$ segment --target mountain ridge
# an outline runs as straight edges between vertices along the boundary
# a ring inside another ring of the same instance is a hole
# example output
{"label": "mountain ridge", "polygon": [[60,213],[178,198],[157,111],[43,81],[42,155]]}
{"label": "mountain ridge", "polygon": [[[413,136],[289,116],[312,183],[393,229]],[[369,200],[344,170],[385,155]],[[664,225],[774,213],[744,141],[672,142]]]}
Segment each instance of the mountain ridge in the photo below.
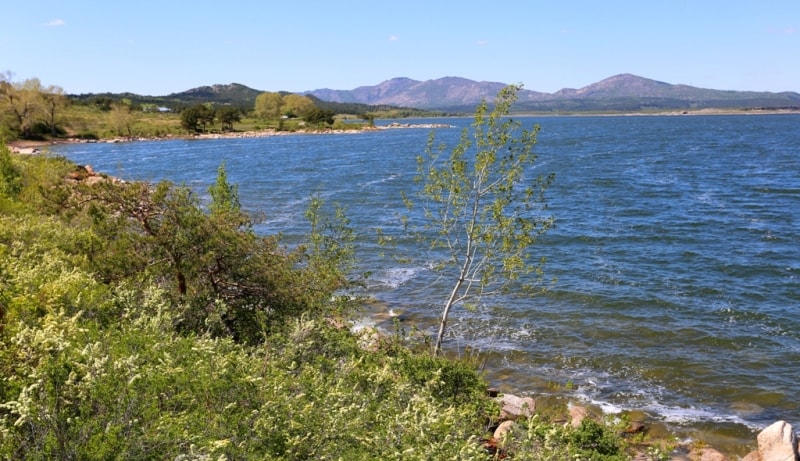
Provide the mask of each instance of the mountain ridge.
{"label": "mountain ridge", "polygon": [[[800,94],[793,92],[764,92],[705,89],[681,84],[673,84],[625,73],[612,76],[578,89],[563,88],[553,93],[548,93],[522,89],[518,94],[516,110],[555,111],[641,110],[658,109],[744,108],[787,107],[800,108]],[[403,76],[382,82],[374,86],[364,86],[351,90],[334,90],[325,88],[303,92],[325,100],[335,102],[356,102],[366,104],[401,104],[405,106],[431,110],[462,111],[471,109],[482,100],[492,101],[499,89],[507,85],[499,82],[478,82],[459,77],[445,77],[433,80],[417,81]]]}
{"label": "mountain ridge", "polygon": [[[800,93],[788,91],[780,92],[735,91],[700,88],[682,84],[672,84],[627,73],[615,75],[580,88],[563,88],[552,93],[523,89],[518,92],[518,98],[513,109],[517,112],[558,113],[605,112],[634,112],[715,109],[789,109],[800,111]],[[346,111],[355,105],[367,107],[372,106],[406,108],[449,113],[471,113],[482,100],[491,102],[506,83],[470,80],[462,77],[449,76],[422,81],[404,77],[396,77],[371,86],[361,86],[348,91],[325,88],[300,92],[327,103],[328,109]],[[238,82],[198,87],[164,96],[140,96],[129,93],[70,95],[79,99],[87,99],[98,96],[124,98],[176,108],[201,103],[235,106],[245,111],[253,109],[256,96],[265,91],[251,88]]]}

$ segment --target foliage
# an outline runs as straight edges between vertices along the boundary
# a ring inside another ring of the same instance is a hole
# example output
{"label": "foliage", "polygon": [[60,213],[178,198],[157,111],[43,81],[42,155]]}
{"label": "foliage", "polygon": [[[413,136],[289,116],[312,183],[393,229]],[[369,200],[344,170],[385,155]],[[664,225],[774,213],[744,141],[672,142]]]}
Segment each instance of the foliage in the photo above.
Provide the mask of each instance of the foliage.
{"label": "foliage", "polygon": [[306,96],[295,94],[288,94],[283,97],[281,112],[291,118],[296,117],[304,117],[312,110],[316,108],[312,100]]}
{"label": "foliage", "polygon": [[335,115],[332,111],[315,108],[308,110],[305,116],[305,120],[310,123],[315,124],[324,124],[330,125],[334,123],[334,115]]}
{"label": "foliage", "polygon": [[228,181],[224,163],[218,167],[217,178],[215,184],[208,189],[211,196],[211,201],[209,205],[209,210],[212,215],[219,215],[241,213],[241,206],[238,194],[238,185],[230,184]]}
{"label": "foliage", "polygon": [[[254,111],[255,115],[264,119],[276,119],[282,116],[290,118],[302,117],[309,122],[308,116],[314,114],[318,118],[320,113],[316,107],[312,99],[306,96],[295,94],[287,94],[283,95],[275,92],[265,92],[258,95],[255,100]],[[312,123],[316,123],[328,119],[322,115],[322,119],[315,119]],[[335,114],[330,114],[331,118]]]}
{"label": "foliage", "polygon": [[214,119],[214,111],[209,105],[203,104],[198,104],[185,109],[181,113],[181,126],[189,132],[206,132],[206,126],[212,124]]}
{"label": "foliage", "polygon": [[242,114],[240,110],[236,108],[230,107],[222,107],[216,110],[216,116],[220,123],[222,131],[233,131],[233,124],[236,122],[240,122],[242,118]]}
{"label": "foliage", "polygon": [[281,108],[283,104],[283,98],[280,93],[272,92],[263,92],[257,96],[255,100],[254,111],[256,116],[266,119],[272,119],[280,117],[281,113]]}
{"label": "foliage", "polygon": [[[521,123],[506,117],[520,87],[509,86],[499,92],[493,112],[488,113],[485,100],[476,110],[472,130],[464,129],[459,142],[444,159],[445,145],[435,146],[434,132],[430,136],[426,155],[418,158],[418,181],[422,187],[417,193],[428,225],[414,231],[433,251],[441,251],[434,269],[443,272],[453,286],[443,306],[439,330],[434,347],[434,354],[440,351],[450,311],[455,304],[478,301],[485,295],[503,290],[514,282],[516,290],[533,291],[542,276],[543,259],[535,259],[531,248],[539,236],[553,225],[552,217],[542,215],[545,210],[544,192],[553,180],[553,176],[536,175],[534,168],[536,156],[532,153],[538,128],[520,130]],[[410,197],[405,197],[409,208],[415,206]]]}
{"label": "foliage", "polygon": [[63,113],[68,103],[67,99],[62,88],[57,86],[50,86],[41,92],[41,109],[44,123],[48,126],[51,136],[55,136],[59,134],[59,125],[63,117]]}
{"label": "foliage", "polygon": [[504,445],[507,451],[513,453],[513,459],[521,461],[558,461],[572,459],[591,461],[624,461],[632,458],[628,451],[626,442],[615,433],[615,428],[587,418],[576,428],[566,425],[544,421],[536,414],[533,418],[520,423],[516,429],[506,438]]}
{"label": "foliage", "polygon": [[19,193],[21,189],[21,174],[13,164],[9,150],[4,144],[0,146],[0,198],[5,197],[12,197]]}
{"label": "foliage", "polygon": [[12,117],[14,125],[13,129],[18,130],[22,137],[30,137],[33,126],[36,120],[36,115],[39,109],[39,95],[41,91],[41,82],[37,79],[29,79],[22,82],[11,82],[9,77],[0,78],[0,110]]}
{"label": "foliage", "polygon": [[121,136],[131,136],[132,134],[131,124],[132,118],[130,105],[122,102],[117,103],[113,103],[109,111],[109,114],[111,118],[111,126],[115,134]]}

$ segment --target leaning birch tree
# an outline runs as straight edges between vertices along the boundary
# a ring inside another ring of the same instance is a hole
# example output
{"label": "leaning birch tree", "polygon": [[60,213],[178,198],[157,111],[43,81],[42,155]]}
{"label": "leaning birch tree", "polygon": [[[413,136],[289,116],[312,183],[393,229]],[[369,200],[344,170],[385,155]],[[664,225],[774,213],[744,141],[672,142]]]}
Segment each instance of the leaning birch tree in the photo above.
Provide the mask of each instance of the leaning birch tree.
{"label": "leaning birch tree", "polygon": [[499,92],[491,112],[485,100],[477,107],[471,127],[463,130],[457,145],[446,155],[447,145],[436,144],[435,133],[431,132],[425,154],[418,157],[417,183],[421,186],[413,196],[403,196],[409,209],[420,207],[425,219],[423,225],[413,232],[429,246],[436,260],[433,267],[446,283],[453,285],[443,304],[438,331],[432,353],[440,354],[450,312],[455,305],[477,305],[482,297],[510,290],[533,292],[541,290],[544,258],[534,256],[533,247],[540,235],[553,226],[554,220],[548,213],[544,194],[554,179],[554,175],[538,174],[533,167],[537,157],[533,152],[539,125],[524,130],[520,121],[507,117],[522,85],[509,85]]}

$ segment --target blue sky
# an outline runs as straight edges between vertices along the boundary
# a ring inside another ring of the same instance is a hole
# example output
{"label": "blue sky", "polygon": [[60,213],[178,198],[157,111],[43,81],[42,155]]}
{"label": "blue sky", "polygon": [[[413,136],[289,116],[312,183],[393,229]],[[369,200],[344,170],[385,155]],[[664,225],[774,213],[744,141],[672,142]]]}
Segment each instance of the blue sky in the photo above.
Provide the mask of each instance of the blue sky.
{"label": "blue sky", "polygon": [[585,86],[619,73],[630,73],[657,80],[723,90],[800,91],[800,0],[661,0],[439,1],[398,0],[378,2],[292,1],[172,1],[4,0],[0,6],[0,72],[12,71],[15,82],[36,76],[46,85],[59,85],[69,93],[128,91],[145,95],[164,95],[204,85],[237,82],[263,91],[303,91],[321,88],[350,89],[399,77],[425,80],[454,75],[474,80],[524,84],[526,89],[549,92]]}

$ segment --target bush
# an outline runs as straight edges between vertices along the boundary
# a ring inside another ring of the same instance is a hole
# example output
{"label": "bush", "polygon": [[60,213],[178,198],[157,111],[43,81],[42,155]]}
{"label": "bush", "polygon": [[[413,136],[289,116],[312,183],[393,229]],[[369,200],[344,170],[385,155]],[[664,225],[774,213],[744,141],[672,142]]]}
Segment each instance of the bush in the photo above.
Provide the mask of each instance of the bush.
{"label": "bush", "polygon": [[77,139],[88,140],[99,140],[99,136],[96,133],[92,132],[82,132],[75,134],[73,137]]}

